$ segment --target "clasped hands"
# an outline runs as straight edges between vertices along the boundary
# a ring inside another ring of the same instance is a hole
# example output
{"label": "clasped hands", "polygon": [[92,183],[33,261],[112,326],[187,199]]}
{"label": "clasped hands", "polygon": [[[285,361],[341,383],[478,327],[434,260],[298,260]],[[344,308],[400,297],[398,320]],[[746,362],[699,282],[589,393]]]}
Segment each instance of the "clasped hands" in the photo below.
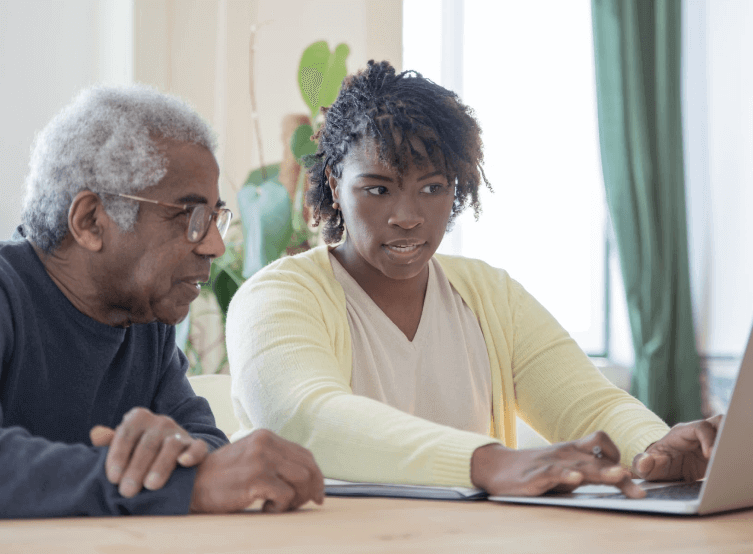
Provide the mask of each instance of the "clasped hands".
{"label": "clasped hands", "polygon": [[[491,495],[535,496],[550,492],[570,492],[582,484],[604,484],[616,486],[629,498],[643,498],[646,493],[632,481],[632,476],[650,481],[697,480],[704,476],[722,416],[675,425],[663,438],[649,446],[645,451],[634,458],[631,470],[620,465],[620,451],[606,433],[599,431],[581,439],[534,449],[512,450],[498,444],[489,444],[475,450],[471,462],[471,479],[474,486],[485,490]],[[594,456],[594,449],[598,445],[601,457]]]}
{"label": "clasped hands", "polygon": [[264,429],[257,430],[239,441],[222,447],[211,453],[203,440],[194,438],[168,416],[154,414],[146,408],[134,408],[128,412],[115,430],[102,426],[96,426],[89,432],[93,446],[110,446],[104,466],[108,480],[119,487],[119,492],[125,497],[133,497],[144,487],[154,491],[164,486],[177,465],[184,467],[197,467],[190,507],[192,513],[223,513],[243,510],[259,499],[263,500],[262,510],[269,512],[278,512],[296,509],[311,500],[321,505],[324,497],[323,476],[309,451]]}

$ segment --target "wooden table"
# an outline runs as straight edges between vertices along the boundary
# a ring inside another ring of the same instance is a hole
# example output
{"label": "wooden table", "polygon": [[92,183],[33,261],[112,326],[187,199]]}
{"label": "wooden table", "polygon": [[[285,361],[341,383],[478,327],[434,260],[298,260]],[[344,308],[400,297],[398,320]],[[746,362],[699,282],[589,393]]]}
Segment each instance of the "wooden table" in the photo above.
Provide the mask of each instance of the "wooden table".
{"label": "wooden table", "polygon": [[86,518],[0,521],[0,552],[4,554],[19,553],[75,553],[94,552],[103,554],[162,553],[186,554],[201,553],[289,552],[294,553],[398,553],[402,552],[461,553],[465,552],[642,554],[650,552],[673,553],[753,553],[753,510],[703,517],[652,516],[547,507],[503,505],[484,501],[463,503],[419,500],[344,498],[327,498],[322,508],[311,504],[294,513],[274,515],[255,512],[217,516]]}

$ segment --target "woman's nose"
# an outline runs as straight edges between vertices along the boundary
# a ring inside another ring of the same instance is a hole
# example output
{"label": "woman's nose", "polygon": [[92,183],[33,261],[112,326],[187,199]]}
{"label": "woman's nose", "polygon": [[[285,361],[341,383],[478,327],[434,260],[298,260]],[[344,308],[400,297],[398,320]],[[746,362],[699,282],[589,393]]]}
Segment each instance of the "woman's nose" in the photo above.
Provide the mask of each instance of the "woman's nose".
{"label": "woman's nose", "polygon": [[396,203],[396,204],[388,220],[389,225],[396,225],[407,230],[420,226],[424,223],[424,218],[420,207],[417,201],[404,199]]}

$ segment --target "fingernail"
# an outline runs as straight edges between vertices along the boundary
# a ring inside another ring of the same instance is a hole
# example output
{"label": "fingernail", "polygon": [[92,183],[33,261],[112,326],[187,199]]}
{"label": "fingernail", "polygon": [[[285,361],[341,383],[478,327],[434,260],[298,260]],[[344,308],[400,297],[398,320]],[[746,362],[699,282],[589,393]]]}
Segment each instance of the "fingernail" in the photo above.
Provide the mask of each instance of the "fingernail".
{"label": "fingernail", "polygon": [[575,483],[579,482],[582,478],[582,477],[581,473],[576,471],[570,470],[568,470],[565,475],[564,477],[567,483]]}
{"label": "fingernail", "polygon": [[131,497],[136,495],[139,489],[138,485],[136,483],[133,479],[128,478],[123,480],[120,485],[119,490],[120,494],[125,497]]}
{"label": "fingernail", "polygon": [[618,479],[624,476],[624,471],[622,467],[618,466],[614,466],[604,470],[604,474],[606,477]]}
{"label": "fingernail", "polygon": [[184,453],[179,456],[178,461],[181,465],[186,465],[190,464],[193,460],[192,456],[188,453]]}
{"label": "fingernail", "polygon": [[160,476],[157,472],[150,472],[147,477],[144,484],[145,487],[150,490],[154,490],[157,487]]}

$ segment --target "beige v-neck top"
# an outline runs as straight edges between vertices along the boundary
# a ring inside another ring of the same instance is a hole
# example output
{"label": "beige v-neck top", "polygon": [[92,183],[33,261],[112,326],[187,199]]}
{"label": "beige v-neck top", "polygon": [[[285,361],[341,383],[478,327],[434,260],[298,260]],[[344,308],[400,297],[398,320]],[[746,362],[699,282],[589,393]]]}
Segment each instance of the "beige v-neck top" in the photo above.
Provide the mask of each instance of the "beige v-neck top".
{"label": "beige v-neck top", "polygon": [[463,430],[489,435],[492,413],[491,373],[486,344],[478,321],[473,313],[450,283],[438,262],[432,258],[429,264],[429,278],[420,322],[413,340],[409,341],[407,337],[374,302],[330,252],[329,256],[336,280],[343,286],[352,343],[353,365],[351,386],[354,394],[369,397],[426,420]]}

